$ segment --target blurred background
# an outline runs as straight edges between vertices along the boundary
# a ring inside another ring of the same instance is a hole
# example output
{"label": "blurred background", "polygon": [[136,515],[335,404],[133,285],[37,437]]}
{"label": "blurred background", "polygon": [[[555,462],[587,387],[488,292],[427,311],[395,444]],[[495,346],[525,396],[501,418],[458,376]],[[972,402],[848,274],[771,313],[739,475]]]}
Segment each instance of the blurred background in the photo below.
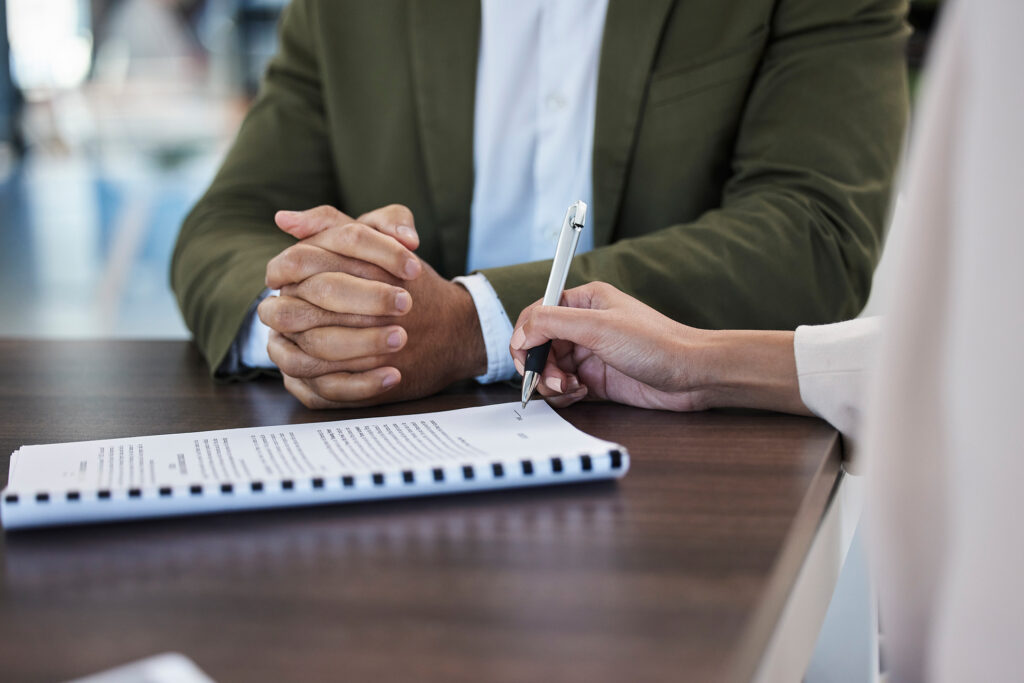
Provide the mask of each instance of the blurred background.
{"label": "blurred background", "polygon": [[[277,19],[287,0],[0,0],[0,292],[0,336],[67,338],[103,337],[188,338],[169,287],[168,266],[180,222],[212,177],[258,87],[261,72],[275,48]],[[916,31],[907,50],[912,76],[924,58],[938,5],[935,1],[912,3],[911,21]]]}

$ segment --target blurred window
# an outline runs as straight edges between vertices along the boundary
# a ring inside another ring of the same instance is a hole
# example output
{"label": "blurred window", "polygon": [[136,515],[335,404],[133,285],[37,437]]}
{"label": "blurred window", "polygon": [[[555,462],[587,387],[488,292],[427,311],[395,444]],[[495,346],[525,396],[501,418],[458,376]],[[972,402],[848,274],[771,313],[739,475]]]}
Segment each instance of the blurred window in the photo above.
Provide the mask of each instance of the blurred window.
{"label": "blurred window", "polygon": [[11,57],[11,69],[13,78],[18,87],[31,99],[35,93],[77,87],[85,80],[90,71],[92,59],[92,36],[89,25],[90,19],[88,0],[7,0],[7,15]]}

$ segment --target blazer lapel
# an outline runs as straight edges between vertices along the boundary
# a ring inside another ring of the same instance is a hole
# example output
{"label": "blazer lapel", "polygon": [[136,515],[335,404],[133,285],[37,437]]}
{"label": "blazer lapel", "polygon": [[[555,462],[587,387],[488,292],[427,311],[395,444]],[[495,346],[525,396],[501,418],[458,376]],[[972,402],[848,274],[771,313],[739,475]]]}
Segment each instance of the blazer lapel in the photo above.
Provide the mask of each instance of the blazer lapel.
{"label": "blazer lapel", "polygon": [[432,195],[444,262],[436,265],[446,276],[462,274],[466,263],[473,185],[473,136],[476,78],[481,18],[479,0],[417,0],[411,4],[409,25],[413,76],[418,122],[429,188]]}
{"label": "blazer lapel", "polygon": [[614,224],[620,207],[626,176],[635,141],[640,111],[651,66],[660,41],[664,24],[674,0],[649,0],[641,5],[633,0],[609,0],[599,67],[593,154],[593,189],[595,221],[594,234],[596,247],[611,242]]}

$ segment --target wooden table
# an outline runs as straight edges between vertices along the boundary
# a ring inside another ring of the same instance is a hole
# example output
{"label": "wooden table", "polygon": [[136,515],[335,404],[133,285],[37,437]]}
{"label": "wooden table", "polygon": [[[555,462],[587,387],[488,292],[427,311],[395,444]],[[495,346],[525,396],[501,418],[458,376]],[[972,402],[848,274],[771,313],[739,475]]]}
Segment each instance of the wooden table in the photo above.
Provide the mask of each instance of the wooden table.
{"label": "wooden table", "polygon": [[[840,476],[838,434],[819,420],[760,413],[675,414],[586,402],[561,413],[584,431],[628,446],[633,468],[621,483],[203,517],[8,534],[0,540],[0,671],[5,681],[58,680],[90,673],[164,651],[184,652],[217,681],[355,680],[544,681],[749,680],[758,665]],[[26,444],[424,412],[516,399],[513,387],[460,386],[427,400],[349,412],[307,412],[273,380],[231,385],[213,384],[193,346],[182,342],[56,342],[0,341],[0,466],[6,479],[8,453]]]}

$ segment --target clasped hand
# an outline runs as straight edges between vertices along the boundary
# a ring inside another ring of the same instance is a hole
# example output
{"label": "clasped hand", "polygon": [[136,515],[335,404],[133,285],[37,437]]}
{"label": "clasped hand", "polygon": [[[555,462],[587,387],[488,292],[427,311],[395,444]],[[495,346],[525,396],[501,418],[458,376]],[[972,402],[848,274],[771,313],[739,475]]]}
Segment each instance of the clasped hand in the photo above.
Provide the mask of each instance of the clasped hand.
{"label": "clasped hand", "polygon": [[[455,380],[479,373],[486,360],[473,302],[466,289],[441,277],[412,252],[420,245],[412,213],[405,206],[390,205],[354,219],[328,205],[301,212],[281,211],[274,217],[278,227],[300,240],[267,263],[266,286],[280,290],[280,296],[266,298],[258,307],[259,318],[270,328],[269,357],[282,372],[285,388],[309,408],[350,407],[418,397],[435,392]],[[443,340],[461,336],[471,342],[459,352]]]}

